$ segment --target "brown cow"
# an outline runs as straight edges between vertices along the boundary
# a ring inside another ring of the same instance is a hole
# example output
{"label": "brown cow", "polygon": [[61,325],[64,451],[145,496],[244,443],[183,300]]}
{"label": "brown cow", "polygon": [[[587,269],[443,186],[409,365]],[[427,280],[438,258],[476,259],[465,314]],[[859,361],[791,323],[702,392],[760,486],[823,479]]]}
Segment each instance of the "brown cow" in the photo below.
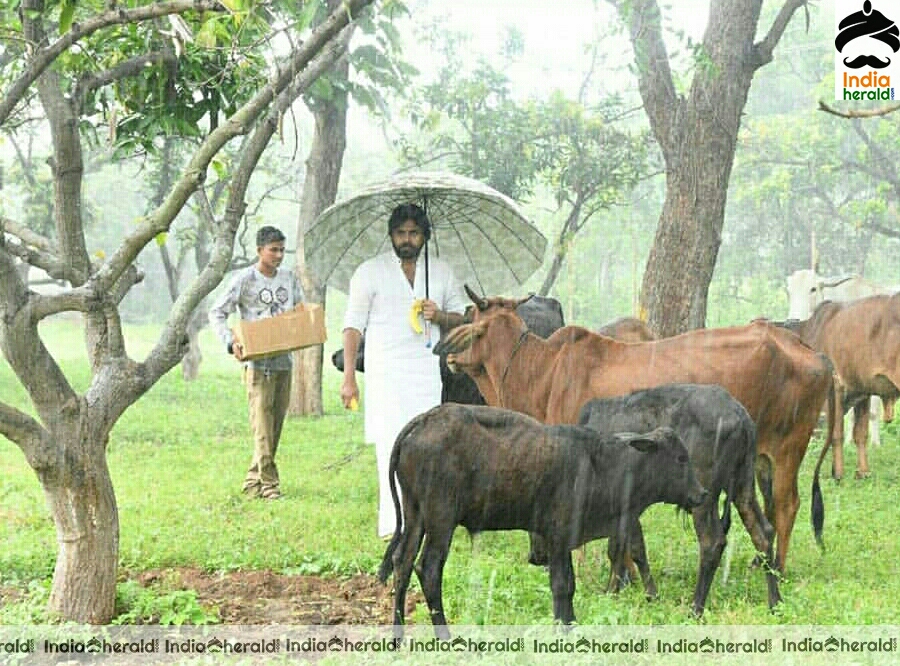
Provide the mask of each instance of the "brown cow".
{"label": "brown cow", "polygon": [[601,335],[609,337],[625,342],[640,342],[649,341],[657,339],[646,323],[639,319],[634,317],[621,317],[599,327],[596,332]]}
{"label": "brown cow", "polygon": [[793,331],[810,347],[827,355],[833,363],[837,377],[835,385],[837,396],[834,433],[830,441],[833,447],[832,473],[835,479],[841,479],[844,471],[843,454],[843,415],[852,407],[854,411],[853,437],[857,450],[857,478],[867,477],[870,473],[866,451],[869,399],[872,395],[880,396],[885,405],[885,419],[889,420],[893,412],[893,403],[900,395],[900,293],[893,296],[877,295],[846,303],[827,301],[818,306],[809,319],[801,321],[790,320],[782,324]]}
{"label": "brown cow", "polygon": [[[653,342],[623,343],[576,326],[562,327],[545,341],[533,335],[508,306],[510,299],[481,299],[475,322],[456,328],[441,345],[450,353],[448,363],[474,377],[489,404],[523,412],[550,424],[577,423],[580,408],[591,398],[618,396],[641,389],[677,382],[722,385],[744,406],[757,425],[759,462],[756,475],[764,497],[767,518],[775,527],[777,539],[776,565],[783,572],[792,529],[799,506],[797,473],[825,400],[834,401],[831,363],[786,330],[761,321],[742,327],[698,330]],[[817,476],[813,484],[813,520],[817,539],[820,535],[824,512]],[[493,383],[493,391],[482,385]],[[834,428],[829,418],[829,434]]]}

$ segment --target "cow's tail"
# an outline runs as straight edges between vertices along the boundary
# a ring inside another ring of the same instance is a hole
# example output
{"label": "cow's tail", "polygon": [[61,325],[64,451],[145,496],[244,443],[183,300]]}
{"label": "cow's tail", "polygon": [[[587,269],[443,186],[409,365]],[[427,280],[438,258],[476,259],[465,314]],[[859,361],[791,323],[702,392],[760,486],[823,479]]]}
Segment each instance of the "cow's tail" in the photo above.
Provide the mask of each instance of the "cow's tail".
{"label": "cow's tail", "polygon": [[396,439],[390,456],[388,476],[389,487],[395,512],[396,520],[395,532],[387,546],[378,573],[378,579],[384,584],[393,571],[393,555],[402,539],[403,526],[401,506],[397,490],[396,473],[400,452],[404,441],[420,422],[420,418],[415,418],[403,427]]}
{"label": "cow's tail", "polygon": [[[732,507],[734,500],[736,487],[741,474],[747,474],[752,484],[754,473],[752,460],[748,461],[750,469],[742,469],[747,466],[742,463],[740,472],[733,475],[727,486],[725,499],[720,520],[723,535],[727,536],[730,529],[732,517]],[[718,449],[722,436],[723,426],[730,433],[738,431],[749,439],[743,446],[756,448],[756,433],[755,424],[742,407],[736,423],[743,427],[738,428],[734,423],[725,423],[720,419],[717,425],[716,440]],[[731,438],[731,434],[725,437]],[[731,449],[735,445],[732,443]]]}
{"label": "cow's tail", "polygon": [[[825,444],[823,446],[814,471],[812,486],[811,519],[816,541],[821,549],[825,549],[822,533],[823,533],[825,508],[820,485],[820,472],[821,466],[830,446],[834,435],[837,406],[833,372],[829,371],[828,376],[827,407]],[[824,357],[830,369],[832,370],[831,361]]]}

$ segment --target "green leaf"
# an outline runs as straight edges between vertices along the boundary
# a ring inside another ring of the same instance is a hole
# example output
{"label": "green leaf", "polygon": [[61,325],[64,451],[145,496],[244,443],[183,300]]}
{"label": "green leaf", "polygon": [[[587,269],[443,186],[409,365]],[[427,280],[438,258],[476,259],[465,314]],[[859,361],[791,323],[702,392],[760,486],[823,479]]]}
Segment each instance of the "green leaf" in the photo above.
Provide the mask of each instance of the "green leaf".
{"label": "green leaf", "polygon": [[332,84],[325,76],[317,78],[309,88],[309,95],[316,99],[324,100],[328,100],[332,99],[334,93]]}
{"label": "green leaf", "polygon": [[217,29],[217,22],[216,18],[211,18],[203,23],[202,25],[195,35],[195,42],[201,47],[210,49],[215,47],[217,39],[216,35]]}
{"label": "green leaf", "polygon": [[211,165],[217,176],[220,180],[225,180],[227,176],[227,166],[224,160],[219,157],[215,157],[211,162]]}
{"label": "green leaf", "polygon": [[76,4],[75,0],[64,0],[62,4],[60,16],[59,29],[60,34],[64,34],[69,31],[72,26]]}
{"label": "green leaf", "polygon": [[167,232],[162,232],[157,234],[155,238],[156,242],[159,247],[163,247],[166,243],[167,237]]}
{"label": "green leaf", "polygon": [[297,31],[301,31],[309,27],[312,23],[317,13],[321,6],[318,0],[306,0],[298,18],[296,26]]}

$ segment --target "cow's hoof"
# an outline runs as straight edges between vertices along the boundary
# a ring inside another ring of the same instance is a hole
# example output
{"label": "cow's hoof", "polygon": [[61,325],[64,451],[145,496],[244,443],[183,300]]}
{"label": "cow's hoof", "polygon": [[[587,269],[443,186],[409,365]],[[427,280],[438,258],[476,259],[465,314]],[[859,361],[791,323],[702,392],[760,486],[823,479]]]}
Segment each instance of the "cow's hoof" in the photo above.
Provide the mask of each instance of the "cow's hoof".
{"label": "cow's hoof", "polygon": [[857,471],[855,475],[856,480],[862,480],[870,478],[871,474],[869,471],[864,472],[858,471]]}
{"label": "cow's hoof", "polygon": [[544,567],[550,564],[550,553],[548,553],[546,548],[542,547],[535,548],[533,547],[528,549],[528,564],[532,564],[537,567]]}
{"label": "cow's hoof", "polygon": [[549,556],[545,553],[537,553],[532,550],[529,554],[528,559],[529,564],[537,566],[547,566],[549,563]]}
{"label": "cow's hoof", "polygon": [[750,567],[754,569],[762,569],[766,572],[778,573],[777,567],[773,566],[763,554],[758,554],[751,560]]}

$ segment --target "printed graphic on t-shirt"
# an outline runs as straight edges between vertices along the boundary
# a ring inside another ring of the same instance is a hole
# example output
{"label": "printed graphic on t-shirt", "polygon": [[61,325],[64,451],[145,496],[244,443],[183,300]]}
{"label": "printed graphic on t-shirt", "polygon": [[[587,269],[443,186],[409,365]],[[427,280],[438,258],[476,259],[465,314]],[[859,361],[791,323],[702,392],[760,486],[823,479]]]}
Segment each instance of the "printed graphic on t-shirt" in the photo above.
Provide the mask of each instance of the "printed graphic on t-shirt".
{"label": "printed graphic on t-shirt", "polygon": [[283,286],[279,286],[274,292],[268,287],[263,287],[258,293],[258,300],[264,305],[263,309],[268,309],[270,315],[274,316],[285,311],[285,304],[288,302],[289,296],[288,290]]}

